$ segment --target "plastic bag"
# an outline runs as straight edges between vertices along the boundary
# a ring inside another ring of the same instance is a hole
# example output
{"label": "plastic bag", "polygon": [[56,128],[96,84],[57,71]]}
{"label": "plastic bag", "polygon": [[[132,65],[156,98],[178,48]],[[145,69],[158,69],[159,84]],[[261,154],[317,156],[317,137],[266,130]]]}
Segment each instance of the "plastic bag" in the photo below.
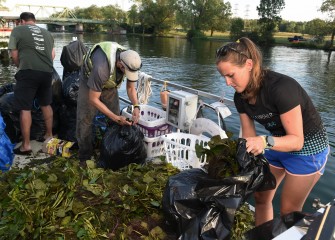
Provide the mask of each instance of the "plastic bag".
{"label": "plastic bag", "polygon": [[189,240],[206,239],[218,239],[222,240],[228,238],[233,223],[235,211],[241,203],[242,198],[237,192],[235,195],[234,185],[230,180],[222,181],[224,180],[209,179],[207,174],[201,169],[190,169],[182,172],[169,178],[167,185],[164,192],[162,204],[165,215],[168,222],[172,228],[177,230],[177,239]]}
{"label": "plastic bag", "polygon": [[66,76],[63,81],[63,87],[62,85],[63,91],[63,95],[65,104],[68,105],[76,106],[77,105],[77,101],[79,86],[79,71],[73,71]]}
{"label": "plastic bag", "polygon": [[13,162],[14,156],[13,150],[15,145],[11,143],[10,139],[9,139],[4,130],[6,126],[0,112],[0,171],[4,172],[9,170]]}
{"label": "plastic bag", "polygon": [[[188,240],[203,239],[229,239],[231,229],[233,225],[235,212],[248,198],[254,192],[258,190],[266,190],[273,189],[276,185],[275,179],[271,173],[267,171],[269,167],[265,158],[261,155],[255,157],[246,151],[246,139],[239,139],[236,151],[236,159],[240,169],[238,175],[219,179],[210,178],[208,174],[201,169],[194,169],[186,170],[176,175],[170,177],[167,184],[164,192],[162,201],[163,209],[169,223],[177,229],[177,235],[178,239]],[[264,179],[271,179],[265,183]],[[265,178],[265,173],[270,175]]]}
{"label": "plastic bag", "polygon": [[79,40],[72,42],[65,46],[63,48],[60,59],[61,63],[64,68],[64,73],[66,72],[70,72],[79,70],[83,63],[83,59],[84,55],[88,52],[84,44]]}
{"label": "plastic bag", "polygon": [[13,83],[9,83],[7,84],[6,84],[0,87],[0,97],[1,97],[5,94],[11,92],[15,91],[14,90],[15,84]]}
{"label": "plastic bag", "polygon": [[[20,112],[16,110],[14,103],[14,93],[10,92],[3,95],[0,99],[0,110],[3,115],[3,118],[7,127],[6,128],[6,132],[8,136],[12,142],[18,142],[21,134],[20,123]],[[30,138],[31,140],[42,138],[44,135],[45,127],[44,118],[42,113],[36,101],[34,107],[31,112],[32,119],[32,123],[30,131]]]}
{"label": "plastic bag", "polygon": [[62,89],[62,81],[58,73],[55,68],[53,68],[52,79],[52,105],[56,106],[61,104],[63,100]]}
{"label": "plastic bag", "polygon": [[[10,83],[0,87],[0,112],[2,113],[4,121],[6,125],[6,133],[12,142],[15,143],[19,142],[21,133],[20,126],[20,111],[16,110],[14,99],[14,90],[15,84]],[[32,123],[30,131],[30,140],[39,139],[44,138],[45,126],[44,117],[37,100],[35,98],[32,108],[31,113],[32,119]],[[56,129],[58,128],[58,123],[57,119],[59,106],[62,99],[62,83],[57,71],[53,67],[52,82],[52,91],[53,101],[51,105],[53,112],[54,121],[53,122],[53,128]],[[55,130],[54,133],[58,133]]]}
{"label": "plastic bag", "polygon": [[[283,216],[274,218],[274,219],[260,225],[252,229],[244,234],[244,240],[255,240],[253,239],[269,240],[273,239],[279,235],[286,231],[292,227],[295,226],[297,232],[301,233],[305,231],[317,217],[320,213],[313,215],[301,212],[293,212]],[[309,240],[316,239],[314,238],[310,238]],[[293,236],[298,237],[298,234]],[[296,234],[293,231],[292,234]],[[288,238],[287,240],[292,240]],[[305,239],[304,237],[300,239]],[[299,238],[294,238],[297,239]]]}
{"label": "plastic bag", "polygon": [[60,116],[59,121],[58,136],[59,138],[64,140],[73,142],[77,143],[76,132],[76,124],[77,110],[77,106],[75,105],[66,105],[64,104],[60,106],[59,113]]}
{"label": "plastic bag", "polygon": [[108,128],[104,136],[101,146],[101,154],[98,163],[98,167],[108,168],[113,170],[117,170],[131,163],[135,163],[140,164],[144,163],[147,156],[146,149],[144,141],[144,136],[137,126],[122,126],[114,124]]}
{"label": "plastic bag", "polygon": [[[251,172],[254,178],[252,182],[252,186],[248,188],[251,193],[255,191],[265,191],[274,189],[276,186],[276,179],[270,171],[269,164],[265,157],[261,154],[256,156],[247,152],[246,149],[246,140],[241,138],[240,138],[237,146],[236,159],[242,168],[241,172],[248,173],[246,172]],[[246,193],[250,195],[250,192]]]}

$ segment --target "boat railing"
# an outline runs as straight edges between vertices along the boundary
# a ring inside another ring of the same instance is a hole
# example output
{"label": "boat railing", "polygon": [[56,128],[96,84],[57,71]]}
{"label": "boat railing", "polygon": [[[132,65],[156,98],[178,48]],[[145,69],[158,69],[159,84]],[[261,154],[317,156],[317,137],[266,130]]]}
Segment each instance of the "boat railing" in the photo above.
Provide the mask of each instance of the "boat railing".
{"label": "boat railing", "polygon": [[[168,84],[170,88],[171,87],[172,87],[176,89],[186,91],[197,95],[209,99],[222,102],[228,105],[234,106],[234,104],[233,100],[227,98],[223,98],[217,95],[206,92],[192,88],[188,87],[172,82],[164,80],[154,78],[150,78],[150,81],[154,82],[152,83],[163,84],[161,85]],[[131,103],[129,100],[122,97],[118,97],[121,98],[119,99],[126,103],[131,104]]]}

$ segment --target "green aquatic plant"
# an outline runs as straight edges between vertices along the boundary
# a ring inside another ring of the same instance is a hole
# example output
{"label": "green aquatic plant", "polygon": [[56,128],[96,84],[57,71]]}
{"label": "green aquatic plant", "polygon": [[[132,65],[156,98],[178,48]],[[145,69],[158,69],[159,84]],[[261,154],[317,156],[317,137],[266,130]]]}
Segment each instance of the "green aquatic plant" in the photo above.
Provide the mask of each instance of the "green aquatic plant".
{"label": "green aquatic plant", "polygon": [[237,140],[231,140],[232,135],[228,132],[228,138],[222,140],[219,135],[212,137],[208,143],[208,147],[203,147],[199,145],[196,145],[196,153],[198,157],[206,155],[206,161],[207,163],[204,168],[207,170],[209,176],[216,179],[219,179],[231,176],[236,176],[239,172],[239,167],[237,161],[235,160],[236,152]]}
{"label": "green aquatic plant", "polygon": [[[80,167],[77,160],[55,157],[47,166],[37,166],[34,171],[27,167],[23,169],[14,168],[1,176],[0,189],[1,198],[0,203],[0,233],[1,239],[122,239],[143,239],[138,236],[156,236],[156,239],[165,239],[160,237],[167,235],[163,230],[159,231],[158,227],[164,223],[162,213],[160,209],[163,190],[169,176],[178,173],[177,169],[168,164],[153,164],[149,163],[143,166],[132,164],[117,172],[96,168],[94,161],[87,161],[87,168]],[[136,225],[148,227],[137,227]]]}
{"label": "green aquatic plant", "polygon": [[53,157],[48,159],[38,160],[35,166],[30,165],[22,169],[14,168],[0,176],[0,239],[8,240],[25,239],[55,239],[59,240],[72,239],[129,239],[133,240],[138,239],[158,240],[163,239],[176,239],[175,230],[167,226],[162,209],[161,202],[164,190],[169,177],[178,173],[178,169],[169,164],[164,163],[156,164],[149,162],[144,165],[131,164],[117,171],[108,170],[97,168],[94,161],[87,161],[87,167],[81,167],[78,160],[71,158]]}
{"label": "green aquatic plant", "polygon": [[[197,157],[201,157],[203,158],[206,154],[206,163],[204,167],[208,174],[210,178],[218,179],[222,179],[231,177],[236,176],[240,174],[240,168],[238,163],[236,160],[237,140],[232,139],[232,134],[227,132],[228,138],[224,139],[221,139],[220,136],[213,136],[208,143],[208,147],[204,147],[196,144],[196,149]],[[246,202],[237,208],[234,217],[234,225],[231,230],[230,239],[243,239],[244,234],[255,226],[254,221],[254,216],[253,211],[251,211],[248,204]]]}

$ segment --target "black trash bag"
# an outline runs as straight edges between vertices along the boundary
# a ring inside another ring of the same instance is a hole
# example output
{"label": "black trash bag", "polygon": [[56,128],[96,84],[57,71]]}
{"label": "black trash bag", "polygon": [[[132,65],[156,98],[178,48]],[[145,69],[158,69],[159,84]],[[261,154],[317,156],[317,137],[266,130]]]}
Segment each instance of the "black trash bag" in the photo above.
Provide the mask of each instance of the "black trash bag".
{"label": "black trash bag", "polygon": [[[244,240],[270,240],[276,237],[286,231],[291,227],[296,226],[297,228],[306,229],[314,222],[316,218],[321,213],[313,214],[309,214],[301,212],[293,212],[283,216],[274,218],[274,219],[260,225],[250,230],[244,234]],[[311,238],[314,239],[316,238]]]}
{"label": "black trash bag", "polygon": [[239,139],[237,146],[236,160],[239,164],[240,170],[238,175],[219,179],[212,178],[205,172],[201,169],[189,169],[170,177],[164,191],[162,203],[163,209],[168,223],[177,230],[177,239],[187,240],[202,239],[206,240],[213,239],[229,239],[231,229],[233,225],[236,210],[247,200],[251,193],[257,191],[260,187],[272,189],[276,186],[274,181],[264,184],[264,168],[268,167],[267,162],[262,155],[254,157],[246,152],[246,143],[245,139]]}
{"label": "black trash bag", "polygon": [[52,105],[55,106],[59,106],[63,102],[62,85],[62,81],[58,73],[55,68],[53,68],[52,79]]}
{"label": "black trash bag", "polygon": [[5,94],[11,92],[15,91],[14,90],[15,84],[13,83],[9,83],[7,84],[6,84],[0,87],[0,97],[1,97]]}
{"label": "black trash bag", "polygon": [[252,182],[252,186],[249,187],[246,195],[248,196],[255,191],[265,191],[274,189],[276,186],[276,179],[270,171],[269,163],[266,159],[263,154],[255,156],[251,154],[246,151],[246,140],[241,138],[238,141],[236,156],[236,160],[242,168],[241,171],[243,173],[252,172],[254,178]]}
{"label": "black trash bag", "polygon": [[132,163],[143,164],[147,156],[146,149],[144,141],[144,135],[137,126],[122,126],[114,124],[108,127],[103,139],[101,146],[101,152],[98,163],[99,167],[117,170]]}
{"label": "black trash bag", "polygon": [[170,177],[166,186],[163,196],[162,205],[167,221],[176,232],[177,239],[187,240],[208,239],[229,239],[230,231],[233,224],[235,211],[240,206],[242,198],[238,194],[234,194],[234,185],[230,181],[226,182],[215,179],[210,179],[207,174],[201,169],[194,168],[181,172],[178,174]]}
{"label": "black trash bag", "polygon": [[69,141],[77,143],[76,132],[76,124],[77,110],[77,106],[68,106],[64,104],[60,107],[59,111],[59,115],[61,116],[59,120],[58,137],[63,140]]}
{"label": "black trash bag", "polygon": [[94,148],[99,149],[101,149],[101,147],[105,133],[110,125],[111,124],[111,120],[103,114],[99,112],[95,117],[93,121],[93,128],[92,130],[94,138],[93,142]]}
{"label": "black trash bag", "polygon": [[[16,143],[20,141],[21,134],[20,123],[20,111],[17,110],[14,103],[14,91],[15,83],[10,83],[0,87],[0,112],[2,113],[5,124],[6,122],[6,127],[5,131],[11,142]],[[45,125],[43,114],[41,110],[37,100],[35,99],[31,110],[32,122],[30,136],[30,140],[42,139],[46,130]],[[58,118],[57,120],[59,105],[62,100],[62,89],[61,91],[62,84],[61,80],[56,70],[53,68],[52,81],[52,92],[53,98],[51,106],[53,110],[53,114],[54,118],[53,125],[54,130],[58,129]],[[57,134],[57,131],[53,132]]]}
{"label": "black trash bag", "polygon": [[80,71],[73,71],[66,76],[63,81],[63,87],[62,85],[63,91],[64,103],[67,105],[75,106],[77,105],[77,101],[79,86],[79,77]]}
{"label": "black trash bag", "polygon": [[83,58],[86,53],[87,53],[87,49],[83,43],[79,40],[76,40],[63,47],[63,48],[60,59],[61,63],[64,68],[64,73],[69,72],[71,72],[79,70],[83,63]]}
{"label": "black trash bag", "polygon": [[[11,92],[4,95],[0,98],[0,111],[6,124],[6,128],[5,130],[12,143],[18,143],[21,135],[20,124],[20,112],[16,110],[14,103],[14,92]],[[34,101],[34,105],[31,112],[32,120],[30,135],[30,140],[41,139],[44,135],[45,129],[45,125],[44,118],[42,112],[39,107],[37,101]]]}

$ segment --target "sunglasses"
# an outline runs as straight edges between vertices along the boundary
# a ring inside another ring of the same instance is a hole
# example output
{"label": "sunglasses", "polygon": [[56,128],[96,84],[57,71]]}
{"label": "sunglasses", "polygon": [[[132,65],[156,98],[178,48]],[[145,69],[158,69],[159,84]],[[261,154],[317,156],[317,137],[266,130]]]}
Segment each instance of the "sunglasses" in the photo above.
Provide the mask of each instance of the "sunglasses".
{"label": "sunglasses", "polygon": [[142,66],[142,62],[139,68],[135,69],[132,68],[121,59],[120,59],[122,62],[129,70],[134,72],[140,70]]}
{"label": "sunglasses", "polygon": [[233,51],[248,58],[249,58],[245,53],[241,52],[234,48],[227,45],[224,46],[216,50],[216,57],[221,57],[219,56],[224,57],[229,51]]}

